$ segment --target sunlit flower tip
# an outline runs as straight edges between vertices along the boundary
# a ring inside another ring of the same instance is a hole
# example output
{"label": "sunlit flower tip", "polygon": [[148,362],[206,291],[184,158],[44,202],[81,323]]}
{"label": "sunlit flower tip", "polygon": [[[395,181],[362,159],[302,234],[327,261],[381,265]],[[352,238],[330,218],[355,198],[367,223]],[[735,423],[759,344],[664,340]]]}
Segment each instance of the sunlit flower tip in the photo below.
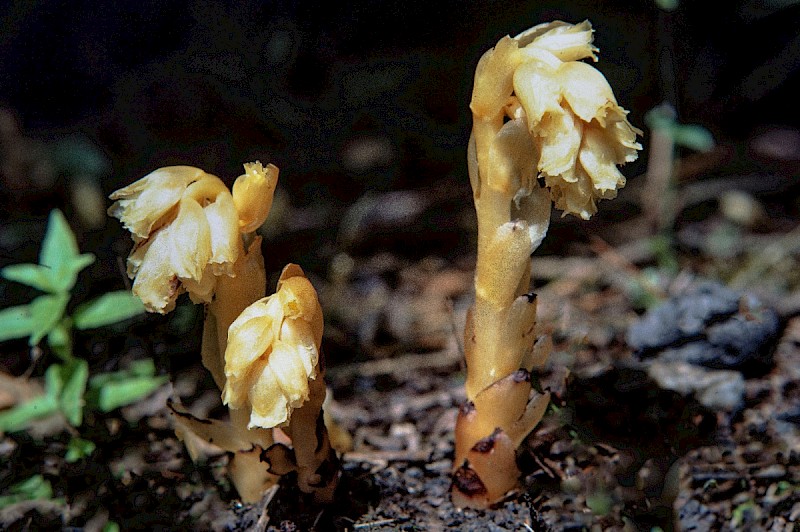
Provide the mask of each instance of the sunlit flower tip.
{"label": "sunlit flower tip", "polygon": [[214,202],[203,207],[203,212],[209,227],[209,232],[211,255],[208,261],[213,275],[233,275],[233,265],[243,252],[243,248],[238,225],[238,217],[232,196],[228,192],[219,194]]}
{"label": "sunlit flower tip", "polygon": [[322,315],[315,291],[298,266],[290,265],[284,269],[276,293],[247,307],[231,325],[228,332],[228,343],[225,355],[226,384],[223,393],[223,402],[233,408],[250,408],[250,427],[271,428],[288,422],[293,409],[302,405],[309,397],[309,379],[318,378],[319,349],[322,331]]}
{"label": "sunlit flower tip", "polygon": [[[595,213],[597,200],[613,198],[626,181],[616,166],[635,160],[641,147],[635,136],[642,133],[627,121],[627,111],[618,105],[612,90],[602,73],[589,64],[575,60],[593,56],[591,44],[591,26],[586,22],[573,27],[562,23],[535,28],[521,37],[530,41],[526,49],[526,58],[513,74],[514,94],[524,110],[531,136],[538,148],[537,168],[549,188],[556,207],[585,219]],[[543,47],[559,57],[560,61],[542,60],[541,54],[535,52]]]}
{"label": "sunlit flower tip", "polygon": [[478,62],[474,79],[473,94],[470,107],[475,115],[481,117],[491,117],[500,112],[507,103],[512,92],[512,78],[515,67],[518,63],[518,45],[509,37],[503,37],[494,48],[487,51]]}
{"label": "sunlit flower tip", "polygon": [[[294,276],[287,278],[282,278],[279,284],[279,293],[288,319],[297,320],[298,328],[303,322],[308,324],[311,335],[308,339],[304,338],[304,343],[310,342],[317,345],[321,343],[323,324],[323,314],[315,290],[308,279],[298,276]],[[300,330],[296,328],[292,333],[296,333]]]}
{"label": "sunlit flower tip", "polygon": [[275,165],[269,164],[265,167],[257,161],[244,164],[245,173],[236,180],[232,188],[233,199],[239,219],[239,230],[244,233],[249,233],[254,231],[264,223],[270,211],[279,174],[279,170]]}
{"label": "sunlit flower tip", "polygon": [[173,309],[177,296],[186,290],[194,302],[209,302],[213,296],[217,275],[232,275],[234,263],[241,252],[242,245],[238,230],[238,218],[231,194],[221,180],[196,168],[185,166],[161,168],[129,186],[119,190],[110,196],[116,201],[109,210],[110,214],[119,218],[131,232],[135,245],[128,259],[128,275],[134,279],[133,292],[142,299],[148,311],[166,313]]}
{"label": "sunlit flower tip", "polygon": [[[137,243],[128,260],[128,273],[134,280],[133,291],[143,302],[150,312],[166,313],[173,309],[178,296],[186,290],[194,302],[206,302],[210,300],[216,285],[216,280],[208,263],[211,253],[208,224],[202,214],[203,209],[193,201],[188,201],[180,208],[177,216],[172,223],[156,231],[147,239]],[[197,245],[193,248],[189,247],[190,240]]]}
{"label": "sunlit flower tip", "polygon": [[523,48],[522,53],[535,53],[535,49],[546,50],[562,61],[576,61],[587,58],[597,61],[596,53],[598,49],[592,45],[593,39],[593,30],[590,22],[586,20],[578,24],[573,25],[562,21],[556,21],[538,25],[522,33],[515,38]]}
{"label": "sunlit flower tip", "polygon": [[173,166],[158,169],[129,185],[112,193],[109,198],[115,201],[108,210],[109,215],[118,218],[123,224],[135,237],[146,238],[154,228],[158,227],[161,220],[172,211],[183,195],[188,185],[208,174],[197,168],[186,166]]}

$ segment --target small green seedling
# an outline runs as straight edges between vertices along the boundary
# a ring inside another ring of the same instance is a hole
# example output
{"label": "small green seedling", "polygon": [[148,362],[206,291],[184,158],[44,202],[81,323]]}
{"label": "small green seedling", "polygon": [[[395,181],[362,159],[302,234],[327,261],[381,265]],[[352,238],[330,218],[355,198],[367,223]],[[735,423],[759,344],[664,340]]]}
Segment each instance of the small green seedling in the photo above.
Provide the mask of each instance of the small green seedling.
{"label": "small green seedling", "polygon": [[668,105],[660,105],[647,112],[644,117],[645,124],[652,130],[657,130],[669,136],[673,141],[675,146],[687,148],[701,152],[710,152],[715,146],[715,142],[711,133],[705,127],[695,124],[683,124],[677,121],[675,111]]}
{"label": "small green seedling", "polygon": [[50,482],[41,475],[37,474],[11,486],[3,495],[0,495],[0,509],[10,506],[19,502],[30,500],[53,500],[58,503],[60,501],[53,499],[53,491]]}
{"label": "small green seedling", "polygon": [[[73,356],[72,329],[86,330],[110,325],[144,313],[142,302],[126,290],[111,292],[78,306],[71,315],[67,314],[67,306],[80,271],[94,262],[96,258],[91,254],[80,254],[75,237],[62,213],[55,209],[50,215],[40,254],[39,264],[18,264],[3,268],[0,273],[5,279],[21,283],[45,293],[27,304],[0,310],[0,341],[28,337],[30,346],[35,348],[43,339],[61,362],[48,367],[45,373],[45,393],[0,413],[0,431],[22,431],[31,421],[61,412],[71,426],[78,427],[82,423],[84,406],[88,404],[105,412],[136,401],[149,394],[166,381],[166,377],[156,377],[152,361],[140,361],[127,370],[89,377],[88,361]],[[77,458],[92,451],[77,442],[70,456]]]}

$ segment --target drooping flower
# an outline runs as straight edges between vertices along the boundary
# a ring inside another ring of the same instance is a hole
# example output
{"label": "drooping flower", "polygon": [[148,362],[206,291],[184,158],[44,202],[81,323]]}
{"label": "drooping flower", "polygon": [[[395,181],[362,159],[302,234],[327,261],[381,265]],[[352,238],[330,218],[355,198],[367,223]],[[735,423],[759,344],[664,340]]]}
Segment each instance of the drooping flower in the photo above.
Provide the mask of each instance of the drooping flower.
{"label": "drooping flower", "polygon": [[239,217],[239,224],[241,233],[250,233],[256,231],[265,221],[271,209],[272,204],[279,173],[279,169],[274,164],[267,164],[266,168],[260,162],[244,163],[245,173],[237,178],[232,187],[233,201]]}
{"label": "drooping flower", "polygon": [[[472,105],[473,112],[490,126],[497,136],[495,143],[508,143],[508,129],[520,120],[528,127],[528,140],[517,138],[515,149],[533,153],[534,169],[511,173],[512,177],[524,174],[527,182],[514,183],[520,188],[517,199],[531,193],[535,187],[532,178],[541,176],[557,208],[588,220],[596,211],[597,200],[613,198],[626,181],[617,166],[636,159],[641,146],[635,138],[643,133],[628,122],[626,110],[619,106],[611,88],[603,75],[583,59],[597,60],[596,49],[592,44],[592,28],[588,21],[575,25],[558,21],[537,26],[513,38],[505,37],[482,58],[477,70]],[[492,188],[504,189],[514,185],[504,182],[505,173],[494,171],[486,178]]]}
{"label": "drooping flower", "polygon": [[186,290],[194,302],[210,302],[218,275],[232,275],[234,263],[242,252],[242,244],[239,232],[239,220],[231,193],[220,179],[197,168],[186,166],[160,168],[128,186],[114,192],[109,198],[116,201],[109,209],[109,214],[119,219],[131,233],[135,244],[127,260],[127,273],[134,280],[133,291],[151,312],[167,313],[173,309],[177,296]]}
{"label": "drooping flower", "polygon": [[229,328],[225,362],[226,382],[222,401],[233,409],[246,408],[250,410],[250,421],[248,427],[272,428],[288,422],[294,409],[303,405],[309,399],[309,380],[317,379],[319,372],[319,350],[322,336],[323,316],[315,290],[298,265],[290,264],[283,269],[275,294],[257,301],[245,309]]}

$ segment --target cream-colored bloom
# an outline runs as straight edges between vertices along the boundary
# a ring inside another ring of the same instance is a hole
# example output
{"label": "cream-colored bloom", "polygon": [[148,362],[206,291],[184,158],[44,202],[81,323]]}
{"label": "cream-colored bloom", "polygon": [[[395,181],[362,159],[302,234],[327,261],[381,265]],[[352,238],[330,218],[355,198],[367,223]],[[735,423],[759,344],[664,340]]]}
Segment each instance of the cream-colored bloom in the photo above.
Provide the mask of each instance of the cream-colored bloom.
{"label": "cream-colored bloom", "polygon": [[[597,59],[592,41],[592,29],[588,21],[575,25],[557,22],[536,26],[514,38],[505,37],[496,47],[485,54],[478,66],[471,106],[478,120],[482,120],[497,132],[496,142],[504,142],[502,121],[525,120],[530,138],[525,148],[535,155],[535,171],[544,181],[557,208],[586,219],[597,211],[596,202],[600,199],[613,198],[626,181],[616,166],[635,160],[641,147],[635,137],[642,132],[628,123],[626,110],[619,106],[611,88],[602,74],[582,59]],[[488,184],[498,190],[511,186],[489,173]],[[531,191],[532,183],[519,183],[523,195]]]}
{"label": "cream-colored bloom", "polygon": [[135,245],[128,259],[128,275],[134,279],[133,291],[151,312],[167,313],[174,308],[176,297],[186,290],[194,302],[207,302],[211,300],[218,275],[232,275],[234,264],[242,250],[238,216],[231,193],[220,179],[197,168],[186,166],[175,166],[158,169],[132,184],[113,193],[110,198],[116,202],[109,208],[109,214],[120,219],[131,232]]}
{"label": "cream-colored bloom", "polygon": [[228,343],[225,355],[225,368],[226,384],[223,393],[223,402],[232,408],[250,408],[250,427],[270,428],[287,423],[293,411],[309,399],[309,379],[317,378],[319,371],[318,364],[323,325],[323,318],[316,292],[299,266],[290,263],[283,270],[275,293],[248,306],[232,324],[228,332]]}
{"label": "cream-colored bloom", "polygon": [[239,217],[240,231],[244,233],[253,232],[264,223],[270,211],[278,178],[279,170],[274,164],[268,164],[265,168],[260,162],[244,164],[245,173],[237,178],[232,187],[233,201]]}

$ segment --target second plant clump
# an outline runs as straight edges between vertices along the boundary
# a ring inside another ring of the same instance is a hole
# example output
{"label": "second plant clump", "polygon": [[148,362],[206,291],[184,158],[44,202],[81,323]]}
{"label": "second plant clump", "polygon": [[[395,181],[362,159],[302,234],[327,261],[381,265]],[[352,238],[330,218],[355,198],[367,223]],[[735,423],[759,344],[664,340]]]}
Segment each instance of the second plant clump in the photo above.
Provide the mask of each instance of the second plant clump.
{"label": "second plant clump", "polygon": [[626,181],[616,166],[636,159],[641,146],[635,139],[642,132],[630,125],[604,76],[583,59],[597,60],[590,22],[574,25],[558,21],[535,26],[515,37],[505,37],[478,62],[472,97],[473,128],[468,150],[469,173],[478,223],[478,248],[475,281],[475,302],[468,315],[464,340],[467,369],[466,388],[468,403],[461,408],[457,421],[452,498],[458,506],[487,507],[498,502],[517,485],[519,474],[515,456],[517,447],[544,416],[550,394],[532,390],[530,372],[545,363],[552,347],[549,339],[536,333],[536,295],[530,291],[531,256],[547,234],[552,204],[566,213],[587,219],[597,211],[597,200],[613,198]]}
{"label": "second plant clump", "polygon": [[[314,289],[299,266],[291,264],[284,268],[275,294],[266,298],[266,277],[260,239],[255,233],[269,215],[278,175],[278,167],[256,163],[245,164],[245,173],[235,181],[231,192],[219,178],[191,166],[164,167],[113,193],[110,214],[120,219],[131,233],[135,244],[128,259],[128,275],[134,278],[133,291],[151,312],[166,313],[173,309],[178,295],[187,291],[192,301],[207,306],[201,350],[203,364],[211,373],[230,412],[229,420],[198,419],[178,403],[170,403],[176,420],[176,433],[185,440],[193,459],[200,453],[194,439],[199,437],[233,454],[228,473],[244,502],[256,502],[280,475],[296,471],[300,488],[320,502],[331,502],[340,474],[338,459],[330,444],[321,413],[326,392],[321,367],[322,312]],[[275,442],[274,427],[283,427],[293,446]]]}

